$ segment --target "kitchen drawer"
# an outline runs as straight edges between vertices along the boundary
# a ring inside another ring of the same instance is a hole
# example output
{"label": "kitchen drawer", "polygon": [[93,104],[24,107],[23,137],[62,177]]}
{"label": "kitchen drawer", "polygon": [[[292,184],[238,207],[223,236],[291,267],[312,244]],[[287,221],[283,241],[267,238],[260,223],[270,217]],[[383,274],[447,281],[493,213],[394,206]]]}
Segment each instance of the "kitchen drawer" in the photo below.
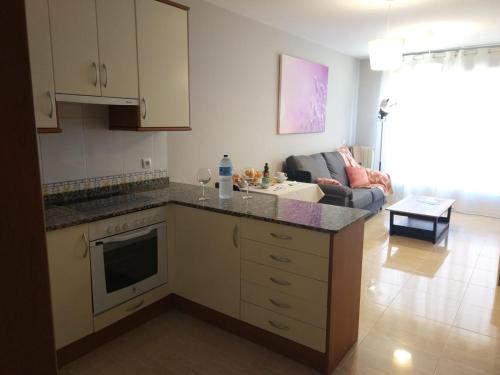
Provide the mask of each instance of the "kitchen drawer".
{"label": "kitchen drawer", "polygon": [[168,295],[170,290],[169,284],[165,284],[121,304],[94,317],[94,331],[98,331],[130,315],[151,304],[160,300]]}
{"label": "kitchen drawer", "polygon": [[328,282],[328,259],[298,251],[292,250],[247,239],[243,239],[241,243],[242,245],[242,258],[261,264],[266,265],[315,279]]}
{"label": "kitchen drawer", "polygon": [[241,237],[269,244],[297,250],[324,257],[329,257],[330,236],[328,234],[315,231],[302,229],[296,227],[243,218],[241,226]]}
{"label": "kitchen drawer", "polygon": [[258,264],[250,261],[242,260],[241,265],[241,276],[242,280],[246,280],[271,289],[277,291],[301,298],[320,305],[326,306],[327,302],[328,283],[323,282],[297,275],[274,268]]}
{"label": "kitchen drawer", "polygon": [[315,304],[303,299],[283,293],[246,281],[242,281],[241,288],[241,298],[242,300],[267,309],[315,326],[326,330],[326,321],[327,307],[319,304]]}
{"label": "kitchen drawer", "polygon": [[241,319],[249,324],[253,325],[309,347],[323,353],[325,353],[326,331],[308,324],[295,320],[257,306],[245,302],[241,302]]}

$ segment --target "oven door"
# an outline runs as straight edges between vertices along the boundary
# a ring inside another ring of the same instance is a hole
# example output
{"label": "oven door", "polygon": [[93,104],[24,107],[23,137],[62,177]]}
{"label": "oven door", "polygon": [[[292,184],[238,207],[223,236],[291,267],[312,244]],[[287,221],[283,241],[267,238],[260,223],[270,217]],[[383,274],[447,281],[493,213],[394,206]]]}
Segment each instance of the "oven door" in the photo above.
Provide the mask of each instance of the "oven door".
{"label": "oven door", "polygon": [[92,282],[93,294],[93,307],[95,315],[126,301],[167,282],[167,260],[166,223],[158,224],[92,242],[90,247],[91,255]]}

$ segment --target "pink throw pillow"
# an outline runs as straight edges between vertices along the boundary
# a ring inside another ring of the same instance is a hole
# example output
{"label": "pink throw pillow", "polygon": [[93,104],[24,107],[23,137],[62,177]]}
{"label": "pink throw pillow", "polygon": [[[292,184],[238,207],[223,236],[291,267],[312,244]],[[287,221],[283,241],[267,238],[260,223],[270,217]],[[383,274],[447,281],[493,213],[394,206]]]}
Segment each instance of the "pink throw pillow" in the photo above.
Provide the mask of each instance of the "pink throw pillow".
{"label": "pink throw pillow", "polygon": [[342,186],[342,184],[338,181],[334,179],[330,178],[319,178],[314,181],[318,184],[323,185],[331,185]]}
{"label": "pink throw pillow", "polygon": [[347,166],[345,168],[351,188],[357,188],[370,187],[370,182],[365,168],[361,167],[355,167]]}

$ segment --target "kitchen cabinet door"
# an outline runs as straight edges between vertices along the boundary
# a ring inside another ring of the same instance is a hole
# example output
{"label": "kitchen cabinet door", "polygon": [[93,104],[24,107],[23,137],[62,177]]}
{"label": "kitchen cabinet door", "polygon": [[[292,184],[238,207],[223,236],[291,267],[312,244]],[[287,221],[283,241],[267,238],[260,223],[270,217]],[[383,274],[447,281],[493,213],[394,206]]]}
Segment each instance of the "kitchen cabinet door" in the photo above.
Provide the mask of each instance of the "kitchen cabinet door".
{"label": "kitchen cabinet door", "polygon": [[49,0],[49,8],[55,79],[56,93],[99,96],[101,92],[99,80],[99,61],[96,16],[96,5],[95,0]]}
{"label": "kitchen cabinet door", "polygon": [[134,0],[96,0],[97,14],[98,39],[100,68],[100,80],[102,96],[132,98],[138,98],[138,85],[137,50],[135,18],[135,4]]}
{"label": "kitchen cabinet door", "polygon": [[179,7],[169,5],[157,0],[136,0],[137,42],[138,46],[139,90],[141,105],[141,127],[174,128],[185,129],[190,127],[189,110],[188,44],[188,11]]}
{"label": "kitchen cabinet door", "polygon": [[88,237],[88,224],[47,232],[47,245],[52,306],[54,325],[56,349],[63,347],[93,332],[93,319],[91,285],[91,276]]}
{"label": "kitchen cabinet door", "polygon": [[30,63],[36,128],[54,129],[58,128],[56,111],[53,68],[48,4],[47,0],[25,0]]}
{"label": "kitchen cabinet door", "polygon": [[235,318],[239,318],[240,292],[240,270],[239,221],[237,217],[181,206],[176,206],[175,236],[175,289],[177,294],[190,300]]}

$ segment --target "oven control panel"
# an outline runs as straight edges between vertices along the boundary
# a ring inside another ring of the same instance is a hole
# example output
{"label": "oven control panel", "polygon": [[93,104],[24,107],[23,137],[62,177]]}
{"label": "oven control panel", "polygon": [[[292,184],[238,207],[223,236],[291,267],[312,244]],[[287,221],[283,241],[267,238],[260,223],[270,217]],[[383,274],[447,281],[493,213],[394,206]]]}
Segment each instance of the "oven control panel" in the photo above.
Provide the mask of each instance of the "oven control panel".
{"label": "oven control panel", "polygon": [[103,238],[133,230],[150,225],[166,221],[166,212],[165,207],[158,207],[156,208],[139,211],[102,220],[95,222],[89,224],[89,233],[90,241],[92,241]]}

